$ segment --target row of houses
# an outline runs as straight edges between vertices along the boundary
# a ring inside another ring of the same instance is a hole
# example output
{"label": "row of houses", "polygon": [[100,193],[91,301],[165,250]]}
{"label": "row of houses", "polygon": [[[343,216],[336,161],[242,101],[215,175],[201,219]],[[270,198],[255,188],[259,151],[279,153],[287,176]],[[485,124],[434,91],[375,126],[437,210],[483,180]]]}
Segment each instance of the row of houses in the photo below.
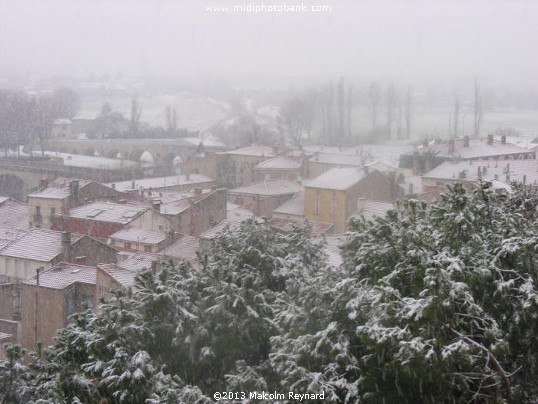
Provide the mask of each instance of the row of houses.
{"label": "row of houses", "polygon": [[[532,186],[538,183],[538,165],[533,151],[509,144],[503,139],[468,140],[464,138],[442,144],[429,144],[403,154],[398,164],[397,150],[380,147],[331,148],[327,147],[311,147],[300,150],[284,151],[258,146],[220,154],[222,180],[239,184],[228,189],[216,187],[219,182],[198,173],[106,184],[74,179],[59,179],[49,183],[43,182],[41,188],[28,196],[26,204],[0,197],[0,339],[22,343],[26,348],[33,349],[37,343],[51,344],[57,329],[66,324],[68,316],[85,305],[97,307],[97,302],[113,289],[132,285],[137,270],[144,268],[158,269],[161,261],[190,261],[194,268],[199,267],[198,256],[206,253],[213,239],[224,229],[249,219],[264,221],[277,232],[288,232],[294,225],[311,227],[313,235],[327,240],[327,253],[332,265],[339,266],[338,242],[348,228],[350,219],[359,216],[370,218],[383,215],[392,207],[395,200],[406,197],[426,199],[454,181],[466,182],[471,186],[484,179],[499,183],[499,187],[508,188],[513,180]],[[436,149],[453,151],[450,159]],[[484,152],[467,152],[467,148],[478,148]]]}

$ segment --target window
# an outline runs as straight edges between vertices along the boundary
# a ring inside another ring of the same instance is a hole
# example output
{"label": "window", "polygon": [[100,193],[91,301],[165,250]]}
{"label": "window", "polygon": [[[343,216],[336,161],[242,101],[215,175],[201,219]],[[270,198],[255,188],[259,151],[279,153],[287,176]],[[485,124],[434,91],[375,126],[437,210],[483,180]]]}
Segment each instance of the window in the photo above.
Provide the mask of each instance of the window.
{"label": "window", "polygon": [[42,222],[41,210],[40,206],[36,206],[35,209],[34,221],[36,225],[40,225]]}
{"label": "window", "polygon": [[320,212],[320,202],[319,193],[317,190],[316,194],[315,205],[315,214],[319,214]]}
{"label": "window", "polygon": [[145,245],[144,247],[144,251],[147,252],[152,252],[152,249],[150,245]]}
{"label": "window", "polygon": [[53,218],[56,212],[55,207],[51,207],[50,210],[50,216],[49,221],[52,223]]}
{"label": "window", "polygon": [[131,248],[131,243],[129,242],[125,242],[124,244],[124,248],[128,250],[132,249]]}

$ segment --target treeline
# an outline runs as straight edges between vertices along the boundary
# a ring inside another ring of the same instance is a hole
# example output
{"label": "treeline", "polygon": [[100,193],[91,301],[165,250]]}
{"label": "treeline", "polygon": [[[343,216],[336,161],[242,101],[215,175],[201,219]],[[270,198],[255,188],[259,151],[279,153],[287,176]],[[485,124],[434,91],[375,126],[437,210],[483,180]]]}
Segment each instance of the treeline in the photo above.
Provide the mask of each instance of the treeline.
{"label": "treeline", "polygon": [[538,194],[518,187],[513,194],[497,193],[485,182],[471,196],[458,184],[432,206],[413,200],[400,203],[382,219],[354,221],[341,246],[343,265],[337,269],[329,267],[321,242],[313,242],[307,231],[297,229],[286,235],[273,232],[266,225],[245,221],[238,230],[227,230],[215,240],[208,254],[199,256],[201,268],[194,270],[189,264],[165,265],[160,273],[140,272],[132,289],[118,291],[100,306],[99,316],[88,310],[73,316],[69,325],[59,332],[55,346],[37,352],[29,365],[21,362],[24,352],[16,346],[7,346],[8,360],[0,362],[0,393],[4,402],[88,402],[141,403],[212,402],[214,392],[267,391],[324,394],[325,402],[346,403],[535,402],[538,397],[538,250]]}
{"label": "treeline", "polygon": [[113,106],[107,102],[103,103],[100,113],[97,116],[92,130],[87,134],[91,138],[178,138],[198,135],[196,133],[191,132],[184,128],[178,128],[178,121],[179,117],[175,107],[170,105],[166,107],[164,112],[165,118],[165,126],[154,126],[141,121],[143,109],[136,96],[131,99],[131,106],[129,116],[125,117],[122,113],[113,110]]}
{"label": "treeline", "polygon": [[[412,130],[412,112],[413,104],[411,88],[397,89],[391,82],[384,89],[376,82],[372,82],[364,89],[360,89],[340,78],[336,83],[330,81],[322,85],[317,89],[310,88],[293,94],[281,103],[280,110],[279,122],[288,139],[293,143],[298,145],[313,138],[324,143],[336,145],[356,144],[359,138],[359,131],[363,141],[374,142],[383,141],[391,138],[410,139]],[[357,129],[357,106],[365,106],[367,119],[371,122],[369,126]]]}
{"label": "treeline", "polygon": [[30,145],[38,141],[43,151],[45,140],[50,137],[52,125],[55,119],[62,118],[70,118],[75,115],[78,108],[78,97],[74,91],[64,88],[55,89],[51,94],[29,94],[25,92],[21,92],[6,90],[0,90],[0,146],[7,155],[8,149],[16,149],[22,145]]}

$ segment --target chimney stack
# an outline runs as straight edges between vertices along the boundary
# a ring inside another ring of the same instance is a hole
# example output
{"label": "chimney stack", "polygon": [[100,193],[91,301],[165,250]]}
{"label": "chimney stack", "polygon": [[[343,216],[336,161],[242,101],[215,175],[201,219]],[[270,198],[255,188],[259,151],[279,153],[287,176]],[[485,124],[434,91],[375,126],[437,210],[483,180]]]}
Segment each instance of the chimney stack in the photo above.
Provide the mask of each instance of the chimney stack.
{"label": "chimney stack", "polygon": [[48,179],[46,178],[41,178],[40,181],[39,186],[40,190],[41,190],[45,189],[48,185]]}
{"label": "chimney stack", "polygon": [[506,137],[507,136],[503,135],[501,137],[501,144],[505,145],[506,143]]}
{"label": "chimney stack", "polygon": [[487,144],[492,145],[493,143],[493,134],[488,134],[487,139]]}
{"label": "chimney stack", "polygon": [[464,137],[464,147],[469,147],[470,143],[469,136],[467,135],[465,136]]}
{"label": "chimney stack", "polygon": [[39,268],[36,268],[36,283],[38,287],[40,284],[40,272],[45,268],[41,267],[37,267]]}
{"label": "chimney stack", "polygon": [[78,205],[79,199],[79,180],[72,180],[71,183],[71,189],[73,204],[76,207]]}
{"label": "chimney stack", "polygon": [[62,250],[64,257],[63,256],[63,261],[68,262],[70,261],[71,257],[70,258],[71,252],[71,240],[70,233],[65,231],[62,231]]}

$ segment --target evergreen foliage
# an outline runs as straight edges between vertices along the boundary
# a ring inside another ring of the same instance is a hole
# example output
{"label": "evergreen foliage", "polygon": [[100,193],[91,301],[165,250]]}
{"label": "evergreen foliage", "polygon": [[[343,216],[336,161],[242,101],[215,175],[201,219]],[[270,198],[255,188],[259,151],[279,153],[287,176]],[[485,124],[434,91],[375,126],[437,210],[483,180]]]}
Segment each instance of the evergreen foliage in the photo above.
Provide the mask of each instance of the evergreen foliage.
{"label": "evergreen foliage", "polygon": [[470,196],[461,185],[455,185],[438,203],[429,205],[413,200],[400,202],[386,217],[354,221],[341,247],[344,265],[336,271],[328,267],[321,243],[312,242],[308,231],[297,229],[286,235],[273,232],[266,226],[248,220],[236,230],[225,230],[214,242],[199,270],[186,263],[178,265],[165,264],[157,275],[149,270],[139,273],[132,289],[115,291],[107,301],[100,304],[98,315],[89,310],[73,316],[69,325],[59,332],[55,346],[32,355],[34,360],[22,362],[25,352],[17,346],[7,346],[8,359],[0,363],[0,389],[4,402],[87,402],[140,403],[211,402],[215,391],[268,391],[325,394],[325,402],[426,402],[535,402],[538,397],[537,375],[538,351],[538,272],[538,195],[530,190],[517,186],[512,194],[495,193],[486,182]]}

